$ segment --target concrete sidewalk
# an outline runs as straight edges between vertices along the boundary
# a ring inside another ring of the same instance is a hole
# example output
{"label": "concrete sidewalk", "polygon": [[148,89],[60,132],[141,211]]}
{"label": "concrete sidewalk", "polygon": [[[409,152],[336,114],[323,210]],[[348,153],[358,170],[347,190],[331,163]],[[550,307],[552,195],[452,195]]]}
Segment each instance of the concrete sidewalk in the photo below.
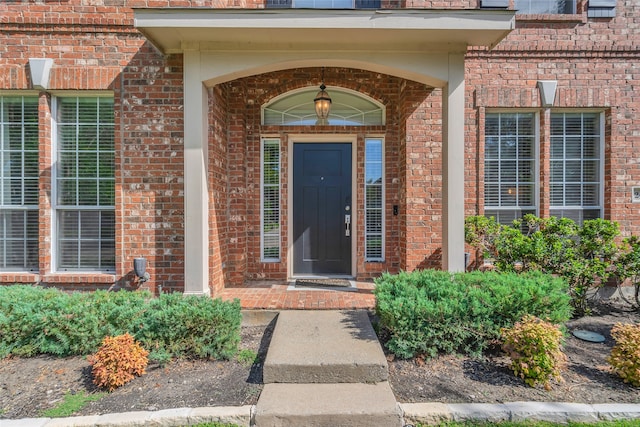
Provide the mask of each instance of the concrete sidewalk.
{"label": "concrete sidewalk", "polygon": [[[569,422],[586,422],[609,421],[623,419],[640,419],[640,404],[583,404],[552,402],[515,402],[500,404],[447,404],[435,403],[410,403],[398,404],[404,416],[405,425],[420,423],[433,425],[448,421],[476,420],[489,422],[534,420],[565,424]],[[15,420],[0,420],[0,427],[133,427],[146,426],[173,427],[193,425],[199,423],[214,422],[234,424],[244,427],[253,427],[252,419],[256,406],[181,408],[149,412],[135,412],[55,419],[43,418],[34,418]]]}

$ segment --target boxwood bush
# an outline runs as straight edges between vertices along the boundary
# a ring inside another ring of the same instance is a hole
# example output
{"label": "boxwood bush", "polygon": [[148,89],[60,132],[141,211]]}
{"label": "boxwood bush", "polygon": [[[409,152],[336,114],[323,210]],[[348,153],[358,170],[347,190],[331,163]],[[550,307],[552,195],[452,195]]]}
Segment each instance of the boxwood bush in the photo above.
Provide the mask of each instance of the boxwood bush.
{"label": "boxwood bush", "polygon": [[537,272],[521,274],[487,272],[453,273],[431,270],[421,270],[410,273],[405,272],[395,275],[385,274],[376,280],[376,311],[379,318],[381,331],[388,335],[385,346],[399,358],[410,358],[420,354],[432,357],[440,353],[478,355],[489,346],[498,342],[501,328],[511,327],[525,315],[532,315],[558,324],[570,319],[571,309],[566,282],[559,278]]}
{"label": "boxwood bush", "polygon": [[65,293],[56,289],[21,285],[11,286],[0,286],[0,358],[12,354],[26,357],[41,354],[50,354],[58,356],[83,355],[94,353],[104,338],[129,333],[144,344],[151,353],[165,357],[226,358],[234,354],[239,343],[241,314],[239,302],[224,302],[203,297],[185,297],[179,294],[163,294],[156,299],[148,292],[118,292],[98,291],[87,293]]}

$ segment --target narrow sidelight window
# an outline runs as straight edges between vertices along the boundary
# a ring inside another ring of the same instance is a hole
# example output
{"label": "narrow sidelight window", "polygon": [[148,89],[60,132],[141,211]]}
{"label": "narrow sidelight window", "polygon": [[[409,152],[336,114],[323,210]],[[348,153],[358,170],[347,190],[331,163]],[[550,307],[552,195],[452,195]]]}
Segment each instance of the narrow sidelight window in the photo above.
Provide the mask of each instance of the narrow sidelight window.
{"label": "narrow sidelight window", "polygon": [[570,218],[580,224],[585,220],[598,218],[602,217],[602,195],[603,181],[602,160],[603,140],[601,119],[602,114],[595,113],[552,113],[551,117],[550,176],[550,215]]}
{"label": "narrow sidelight window", "polygon": [[536,139],[535,130],[535,113],[487,113],[485,124],[485,174],[484,178],[485,202],[485,215],[494,217],[499,222],[506,225],[528,213],[536,214],[536,204],[535,189],[537,165],[535,143]]}
{"label": "narrow sidelight window", "polygon": [[38,98],[22,96],[0,96],[0,271],[36,271],[38,267],[38,180],[39,176],[38,159]]}
{"label": "narrow sidelight window", "polygon": [[115,270],[115,162],[114,139],[114,114],[113,97],[62,97],[57,99],[55,116],[57,129],[55,196],[57,268],[62,271],[100,271],[111,272]]}
{"label": "narrow sidelight window", "polygon": [[384,177],[383,140],[380,138],[367,138],[365,142],[365,251],[366,261],[372,262],[384,260],[384,197]]}
{"label": "narrow sidelight window", "polygon": [[280,147],[280,139],[263,139],[261,147],[261,257],[263,262],[276,262],[280,261]]}

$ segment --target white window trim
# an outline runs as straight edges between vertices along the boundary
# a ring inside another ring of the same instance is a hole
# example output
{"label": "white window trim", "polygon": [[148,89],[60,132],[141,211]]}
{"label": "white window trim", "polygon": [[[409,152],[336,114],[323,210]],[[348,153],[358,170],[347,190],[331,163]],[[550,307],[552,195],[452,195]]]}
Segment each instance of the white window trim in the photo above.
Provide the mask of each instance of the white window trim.
{"label": "white window trim", "polygon": [[[282,222],[281,211],[282,199],[282,175],[281,167],[282,163],[281,154],[281,142],[280,138],[274,137],[261,137],[260,144],[260,252],[261,262],[266,263],[275,263],[281,261],[282,251],[281,232]],[[280,172],[278,181],[279,209],[278,207],[280,225],[279,229],[278,250],[279,257],[264,257],[264,244],[265,242],[264,227],[264,155],[265,141],[277,141],[279,150],[278,163]]]}
{"label": "white window trim", "polygon": [[[534,191],[535,215],[539,217],[540,207],[540,171],[541,163],[540,152],[541,148],[540,127],[540,114],[539,110],[529,109],[486,109],[484,121],[486,122],[486,115],[491,114],[533,114],[534,118],[534,166]],[[484,204],[483,210],[512,211],[516,210],[520,211],[524,210],[519,206],[513,206],[509,207],[505,206],[493,206]],[[483,149],[483,172],[486,159]],[[486,146],[485,136],[483,134],[483,142]],[[483,175],[483,188],[485,183],[484,174]],[[531,209],[523,209],[527,210]]]}
{"label": "white window trim", "polygon": [[[385,250],[386,242],[386,189],[385,146],[386,148],[385,139],[383,136],[376,136],[370,135],[365,137],[364,154],[364,186],[363,190],[364,210],[364,230],[365,262],[384,262],[386,258]],[[367,162],[366,143],[369,139],[381,141],[381,148],[382,152],[381,159],[382,172],[381,189],[382,189],[381,196],[382,197],[381,204],[381,257],[368,257],[366,244],[367,242],[367,211],[366,170]]]}
{"label": "white window trim", "polygon": [[549,204],[549,210],[573,210],[577,211],[582,210],[591,210],[600,209],[600,218],[605,218],[604,194],[605,180],[605,113],[602,109],[588,108],[583,109],[552,109],[550,114],[559,113],[567,113],[565,114],[577,113],[584,114],[595,113],[599,115],[600,134],[599,161],[600,162],[599,167],[599,206],[561,206]]}
{"label": "white window trim", "polygon": [[[101,274],[111,274],[115,273],[115,268],[99,270],[95,269],[61,269],[59,265],[58,242],[58,211],[65,210],[65,206],[59,206],[57,202],[57,178],[58,148],[59,144],[58,137],[58,124],[57,120],[58,104],[59,98],[68,97],[83,98],[96,98],[100,97],[109,98],[114,98],[113,92],[102,92],[88,91],[84,92],[70,91],[66,92],[56,91],[51,93],[51,183],[51,195],[50,199],[51,205],[51,263],[52,273]],[[101,206],[85,206],[79,207],[74,210],[116,210],[114,205],[113,207]],[[71,207],[67,207],[66,210],[71,210]]]}

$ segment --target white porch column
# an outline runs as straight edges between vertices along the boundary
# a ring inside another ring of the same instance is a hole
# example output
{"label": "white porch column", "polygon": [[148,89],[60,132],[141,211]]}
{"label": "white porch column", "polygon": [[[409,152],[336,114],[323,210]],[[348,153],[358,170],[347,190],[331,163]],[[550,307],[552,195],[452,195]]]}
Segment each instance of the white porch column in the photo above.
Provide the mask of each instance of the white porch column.
{"label": "white porch column", "polygon": [[209,284],[209,264],[208,259],[209,237],[208,219],[209,213],[207,179],[207,130],[208,126],[207,111],[207,94],[201,75],[201,59],[199,50],[184,50],[184,177],[185,257],[184,264],[185,294],[200,295],[210,295]]}
{"label": "white porch column", "polygon": [[443,89],[443,227],[442,262],[443,270],[454,271],[465,271],[464,254],[464,188],[465,180],[464,171],[465,107],[464,60],[464,53],[450,53],[448,61],[448,84]]}

